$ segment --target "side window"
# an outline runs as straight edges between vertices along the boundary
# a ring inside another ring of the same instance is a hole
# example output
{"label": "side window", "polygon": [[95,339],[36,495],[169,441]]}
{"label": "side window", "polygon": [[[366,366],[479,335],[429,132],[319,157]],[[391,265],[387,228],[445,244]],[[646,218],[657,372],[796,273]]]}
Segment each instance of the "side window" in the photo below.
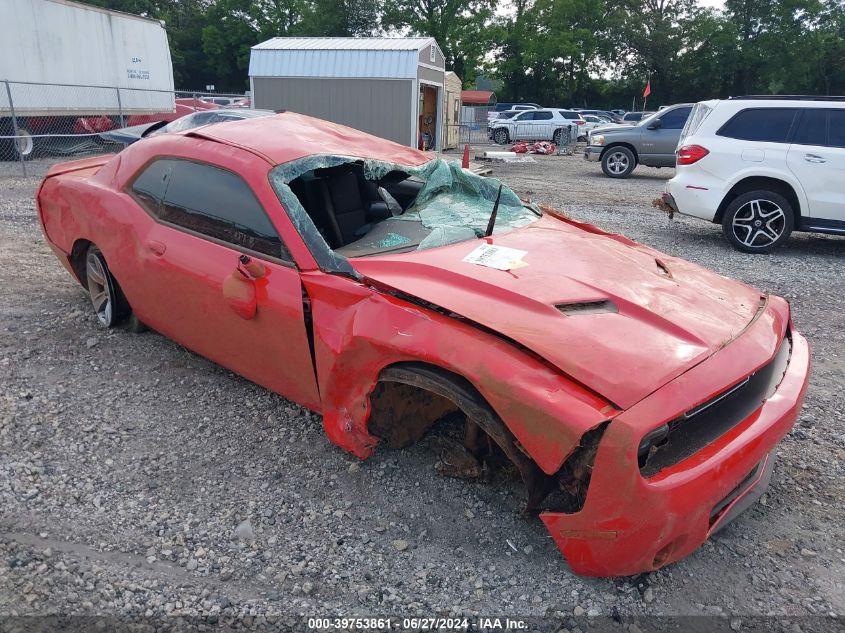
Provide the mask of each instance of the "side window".
{"label": "side window", "polygon": [[683,129],[692,107],[682,107],[671,111],[661,117],[661,129]]}
{"label": "side window", "polygon": [[173,161],[167,160],[158,160],[149,165],[135,180],[132,186],[134,197],[151,213],[157,217],[161,214],[164,197]]}
{"label": "side window", "polygon": [[539,111],[534,113],[534,120],[550,120],[553,116],[552,112],[544,111]]}
{"label": "side window", "polygon": [[[137,198],[161,221],[246,249],[287,261],[292,261],[276,230],[248,185],[237,174],[209,165],[182,160],[162,159],[152,164],[136,180],[132,188]],[[152,190],[154,194],[160,196],[158,206],[150,205],[142,190],[151,188],[145,182],[158,183],[159,174],[163,174],[164,188]]]}
{"label": "side window", "polygon": [[517,120],[521,122],[527,121],[534,120],[536,114],[532,111],[527,111],[514,117],[516,121]]}
{"label": "side window", "polygon": [[802,111],[801,119],[797,129],[793,143],[798,144],[824,146],[827,142],[827,111],[820,109],[808,109]]}
{"label": "side window", "polygon": [[829,110],[829,120],[828,145],[832,147],[845,148],[845,109]]}
{"label": "side window", "polygon": [[789,132],[798,110],[791,108],[754,108],[741,111],[732,118],[718,131],[717,135],[748,141],[760,141],[782,143],[786,142],[789,136]]}

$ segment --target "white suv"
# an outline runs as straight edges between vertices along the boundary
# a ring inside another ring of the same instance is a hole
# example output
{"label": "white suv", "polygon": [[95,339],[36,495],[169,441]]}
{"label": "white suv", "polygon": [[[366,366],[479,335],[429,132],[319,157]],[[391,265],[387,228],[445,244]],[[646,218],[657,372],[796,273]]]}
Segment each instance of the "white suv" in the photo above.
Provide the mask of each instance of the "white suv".
{"label": "white suv", "polygon": [[523,112],[508,119],[495,119],[490,122],[488,130],[489,135],[497,144],[506,144],[517,140],[546,141],[550,140],[558,144],[571,142],[586,133],[578,130],[586,123],[581,116],[575,111],[551,108],[542,108]]}
{"label": "white suv", "polygon": [[721,224],[727,240],[737,249],[751,253],[766,253],[785,242],[793,230],[845,235],[845,99],[834,97],[778,97],[764,96],[705,101],[695,105],[683,130],[678,144],[676,174],[667,184],[663,200],[672,210]]}

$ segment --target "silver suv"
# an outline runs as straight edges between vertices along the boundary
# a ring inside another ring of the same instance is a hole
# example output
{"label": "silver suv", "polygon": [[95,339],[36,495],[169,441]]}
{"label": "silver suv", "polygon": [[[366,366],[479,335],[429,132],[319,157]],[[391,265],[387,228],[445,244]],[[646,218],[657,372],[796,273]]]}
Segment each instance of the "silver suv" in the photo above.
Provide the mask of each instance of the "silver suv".
{"label": "silver suv", "polygon": [[552,141],[558,144],[572,142],[580,136],[579,127],[586,123],[581,116],[575,111],[551,108],[529,110],[518,114],[509,119],[495,119],[490,122],[488,130],[489,137],[499,144],[506,144],[510,142],[521,140],[540,141]]}
{"label": "silver suv", "polygon": [[633,125],[620,125],[592,130],[588,137],[588,143],[584,155],[585,159],[591,161],[600,161],[605,174],[612,178],[627,178],[638,164],[656,167],[675,167],[675,153],[681,133],[692,108],[692,103],[673,105],[652,115]]}

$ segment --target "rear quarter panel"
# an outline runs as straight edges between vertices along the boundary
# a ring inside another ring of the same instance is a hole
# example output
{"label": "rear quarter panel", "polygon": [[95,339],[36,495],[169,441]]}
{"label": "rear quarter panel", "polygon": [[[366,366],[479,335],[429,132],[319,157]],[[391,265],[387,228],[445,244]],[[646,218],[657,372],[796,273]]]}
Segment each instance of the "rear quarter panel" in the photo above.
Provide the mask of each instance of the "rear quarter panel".
{"label": "rear quarter panel", "polygon": [[46,239],[64,265],[76,276],[68,260],[77,241],[84,240],[97,244],[109,263],[109,268],[131,302],[131,287],[125,283],[138,253],[138,237],[139,225],[147,216],[130,203],[127,195],[117,190],[116,170],[120,163],[120,155],[60,164],[51,169],[37,192],[37,203],[41,225]]}

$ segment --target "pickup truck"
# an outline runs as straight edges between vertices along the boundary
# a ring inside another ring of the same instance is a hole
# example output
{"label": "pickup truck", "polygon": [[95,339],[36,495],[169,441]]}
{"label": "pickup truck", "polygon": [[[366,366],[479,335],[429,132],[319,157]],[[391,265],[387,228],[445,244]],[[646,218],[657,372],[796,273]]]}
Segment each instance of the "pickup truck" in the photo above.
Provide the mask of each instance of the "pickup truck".
{"label": "pickup truck", "polygon": [[633,125],[619,125],[593,129],[588,135],[588,144],[584,153],[584,158],[589,161],[600,161],[605,175],[612,178],[628,178],[638,164],[656,167],[675,167],[675,153],[681,133],[691,110],[693,104],[676,104],[654,114]]}

